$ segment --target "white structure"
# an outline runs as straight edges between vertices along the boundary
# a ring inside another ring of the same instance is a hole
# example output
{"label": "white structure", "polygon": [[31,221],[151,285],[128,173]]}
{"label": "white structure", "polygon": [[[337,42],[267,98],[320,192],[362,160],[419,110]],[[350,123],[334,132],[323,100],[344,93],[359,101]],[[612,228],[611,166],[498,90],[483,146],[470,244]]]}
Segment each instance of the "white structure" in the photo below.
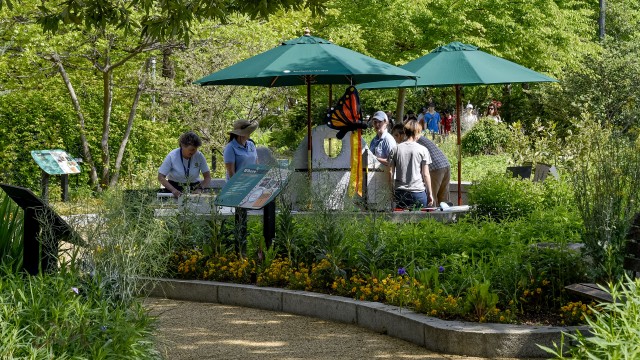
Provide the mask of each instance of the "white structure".
{"label": "white structure", "polygon": [[[344,208],[344,199],[348,197],[347,192],[350,174],[350,134],[346,135],[341,141],[336,138],[337,131],[332,129],[325,125],[315,127],[312,131],[312,154],[311,196],[322,199],[325,208],[338,210]],[[369,209],[387,210],[391,208],[390,193],[386,169],[363,144],[363,159],[369,159],[366,168],[363,160],[363,178],[366,173],[367,177],[364,196],[366,200],[366,204]],[[304,200],[308,182],[307,172],[308,166],[308,153],[307,148],[308,140],[306,136],[299,145],[293,157],[292,165],[294,172],[289,180],[287,194],[298,207],[303,207],[299,202]],[[325,151],[325,139],[332,139],[342,142],[340,153],[334,157],[330,157]]]}

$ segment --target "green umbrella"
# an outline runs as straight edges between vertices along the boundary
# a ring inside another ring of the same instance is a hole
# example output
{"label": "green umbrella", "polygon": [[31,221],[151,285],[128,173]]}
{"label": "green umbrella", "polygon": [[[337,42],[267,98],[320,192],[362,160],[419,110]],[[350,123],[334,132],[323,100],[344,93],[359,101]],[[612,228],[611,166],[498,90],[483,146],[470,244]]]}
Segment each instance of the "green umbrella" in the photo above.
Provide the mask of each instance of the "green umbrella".
{"label": "green umbrella", "polygon": [[308,162],[311,167],[311,129],[310,86],[314,84],[344,84],[353,85],[382,80],[403,80],[410,79],[415,86],[416,75],[408,71],[348,49],[338,46],[327,40],[311,36],[306,30],[304,36],[284,42],[279,46],[209,75],[194,82],[201,85],[237,85],[273,87],[303,85],[307,85],[308,149]]}
{"label": "green umbrella", "polygon": [[512,62],[481,51],[476,47],[458,42],[454,42],[437,48],[427,54],[400,67],[413,72],[420,77],[415,81],[408,81],[398,80],[374,82],[356,86],[360,89],[404,88],[418,86],[422,87],[429,86],[437,87],[446,86],[455,86],[456,96],[456,114],[458,157],[458,204],[461,204],[461,160],[460,123],[461,101],[460,86],[465,85],[479,85],[540,82],[556,82],[557,80],[524,67]]}

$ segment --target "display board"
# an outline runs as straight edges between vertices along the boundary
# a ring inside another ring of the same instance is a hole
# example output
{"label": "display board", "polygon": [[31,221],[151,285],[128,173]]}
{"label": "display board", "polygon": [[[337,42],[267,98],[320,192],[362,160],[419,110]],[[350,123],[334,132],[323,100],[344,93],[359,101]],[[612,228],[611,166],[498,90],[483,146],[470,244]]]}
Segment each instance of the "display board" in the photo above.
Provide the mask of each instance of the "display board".
{"label": "display board", "polygon": [[76,161],[63,150],[57,149],[52,150],[35,150],[31,151],[31,155],[41,169],[50,175],[76,174],[80,173],[80,166]]}
{"label": "display board", "polygon": [[237,207],[249,209],[261,209],[275,198],[286,184],[291,171],[277,167],[273,168],[265,165],[250,165],[242,169],[231,178],[227,182],[218,195],[215,200],[215,204],[219,206],[224,206]]}

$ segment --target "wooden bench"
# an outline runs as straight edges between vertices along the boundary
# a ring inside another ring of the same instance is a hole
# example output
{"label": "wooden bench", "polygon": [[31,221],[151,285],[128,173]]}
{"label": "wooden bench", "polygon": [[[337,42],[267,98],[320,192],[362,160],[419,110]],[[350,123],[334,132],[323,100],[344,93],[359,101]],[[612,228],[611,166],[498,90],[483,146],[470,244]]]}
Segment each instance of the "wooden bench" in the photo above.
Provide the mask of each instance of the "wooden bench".
{"label": "wooden bench", "polygon": [[[640,272],[640,213],[635,215],[626,238],[625,253],[623,265],[624,269],[632,272],[635,278]],[[576,284],[572,284],[565,287],[567,291],[599,301],[604,302],[613,302],[613,298],[606,290],[608,287],[604,285],[600,286],[594,283],[578,283]]]}

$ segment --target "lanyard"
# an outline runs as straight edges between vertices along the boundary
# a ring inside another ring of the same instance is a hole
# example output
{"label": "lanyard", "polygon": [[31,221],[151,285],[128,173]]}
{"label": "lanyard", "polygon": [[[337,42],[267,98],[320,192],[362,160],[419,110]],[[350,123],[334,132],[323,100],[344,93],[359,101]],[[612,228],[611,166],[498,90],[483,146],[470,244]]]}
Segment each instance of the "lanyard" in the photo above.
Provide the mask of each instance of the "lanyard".
{"label": "lanyard", "polygon": [[184,161],[184,160],[182,156],[182,149],[180,149],[179,154],[180,161],[183,167],[185,176],[186,177],[186,181],[189,182],[189,176],[190,168],[191,158],[188,159],[188,163],[186,167],[185,168]]}

